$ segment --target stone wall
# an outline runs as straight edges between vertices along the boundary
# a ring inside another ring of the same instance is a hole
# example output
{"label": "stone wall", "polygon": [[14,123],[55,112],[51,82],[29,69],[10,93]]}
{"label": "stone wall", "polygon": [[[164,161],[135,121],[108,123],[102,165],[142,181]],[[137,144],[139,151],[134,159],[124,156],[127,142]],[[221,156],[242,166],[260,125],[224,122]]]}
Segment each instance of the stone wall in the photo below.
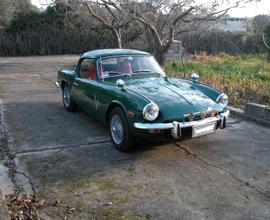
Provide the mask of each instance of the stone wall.
{"label": "stone wall", "polygon": [[181,59],[183,55],[185,50],[184,49],[182,46],[181,41],[175,40],[172,43],[172,44],[167,53],[166,56],[165,60],[168,61],[177,61],[181,60]]}

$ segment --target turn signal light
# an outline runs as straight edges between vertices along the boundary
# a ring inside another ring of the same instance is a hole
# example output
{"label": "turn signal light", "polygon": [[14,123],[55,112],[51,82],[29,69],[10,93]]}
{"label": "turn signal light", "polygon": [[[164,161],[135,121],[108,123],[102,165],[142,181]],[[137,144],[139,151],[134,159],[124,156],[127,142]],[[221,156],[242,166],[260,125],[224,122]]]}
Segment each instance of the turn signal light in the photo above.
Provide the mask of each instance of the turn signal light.
{"label": "turn signal light", "polygon": [[163,130],[161,129],[150,129],[149,132],[153,134],[163,134]]}

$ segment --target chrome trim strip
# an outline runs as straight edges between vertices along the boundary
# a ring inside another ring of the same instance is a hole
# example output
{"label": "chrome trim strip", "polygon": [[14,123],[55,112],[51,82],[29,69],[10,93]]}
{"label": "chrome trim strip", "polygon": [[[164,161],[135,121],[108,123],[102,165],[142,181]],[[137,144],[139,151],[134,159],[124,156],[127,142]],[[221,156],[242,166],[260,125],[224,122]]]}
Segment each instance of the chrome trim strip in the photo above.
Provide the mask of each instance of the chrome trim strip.
{"label": "chrome trim strip", "polygon": [[173,129],[175,124],[178,123],[181,128],[189,127],[193,126],[194,127],[209,124],[216,122],[222,119],[221,117],[227,117],[229,114],[229,110],[226,111],[226,112],[219,114],[222,116],[215,117],[211,117],[198,121],[184,122],[180,122],[162,123],[134,123],[134,128],[146,130],[149,129],[163,129],[161,130],[169,129]]}
{"label": "chrome trim strip", "polygon": [[[202,113],[200,112],[194,112],[193,115],[196,116],[200,115]],[[210,110],[205,110],[206,113],[211,113],[212,110],[214,110],[216,109],[212,109]],[[190,114],[188,113],[189,114],[185,114],[182,116],[186,118],[189,117]]]}
{"label": "chrome trim strip", "polygon": [[211,124],[220,120],[220,118],[218,117],[211,117],[198,121],[194,121],[182,123],[181,122],[179,123],[181,128],[190,127],[195,127],[208,124]]}
{"label": "chrome trim strip", "polygon": [[134,127],[138,129],[172,129],[173,127],[173,123],[134,123]]}

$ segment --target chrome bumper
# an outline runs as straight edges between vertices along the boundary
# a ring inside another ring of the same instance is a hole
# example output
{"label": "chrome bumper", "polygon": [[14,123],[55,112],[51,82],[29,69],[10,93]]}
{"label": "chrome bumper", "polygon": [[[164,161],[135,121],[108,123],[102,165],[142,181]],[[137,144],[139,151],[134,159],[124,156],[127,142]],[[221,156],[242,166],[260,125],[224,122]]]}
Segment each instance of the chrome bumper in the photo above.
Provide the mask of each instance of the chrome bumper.
{"label": "chrome bumper", "polygon": [[170,123],[134,123],[134,128],[145,130],[161,129],[160,130],[172,129],[172,136],[177,137],[179,137],[179,127],[180,129],[182,128],[193,127],[191,128],[197,127],[211,125],[211,124],[215,124],[219,121],[221,121],[221,125],[222,124],[226,123],[226,119],[229,115],[229,110],[225,111],[227,112],[221,113],[215,117],[211,117],[201,120],[197,121],[185,122],[179,122],[175,121]]}
{"label": "chrome bumper", "polygon": [[56,81],[55,84],[59,89],[60,87],[59,81]]}

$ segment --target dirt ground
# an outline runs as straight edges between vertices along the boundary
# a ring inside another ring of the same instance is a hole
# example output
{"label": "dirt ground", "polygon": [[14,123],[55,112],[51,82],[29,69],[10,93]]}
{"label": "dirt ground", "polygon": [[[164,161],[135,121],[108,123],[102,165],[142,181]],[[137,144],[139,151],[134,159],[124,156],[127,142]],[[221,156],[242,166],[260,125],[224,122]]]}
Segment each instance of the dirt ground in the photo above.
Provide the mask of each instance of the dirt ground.
{"label": "dirt ground", "polygon": [[[78,56],[47,56],[49,57],[0,58],[0,82],[1,120],[7,131],[9,153],[15,162],[17,171],[13,183],[9,180],[6,167],[0,165],[0,180],[2,193],[7,193],[14,190],[14,182],[27,192],[36,194],[41,200],[45,200],[45,207],[38,213],[42,219],[227,219],[270,219],[270,129],[239,119],[229,118],[228,128],[207,136],[181,142],[163,143],[141,143],[136,150],[129,153],[121,153],[114,149],[111,143],[105,126],[99,123],[84,112],[70,113],[66,112],[62,106],[60,90],[55,87],[56,73],[58,69],[76,62]],[[1,157],[1,165],[5,161]]]}

